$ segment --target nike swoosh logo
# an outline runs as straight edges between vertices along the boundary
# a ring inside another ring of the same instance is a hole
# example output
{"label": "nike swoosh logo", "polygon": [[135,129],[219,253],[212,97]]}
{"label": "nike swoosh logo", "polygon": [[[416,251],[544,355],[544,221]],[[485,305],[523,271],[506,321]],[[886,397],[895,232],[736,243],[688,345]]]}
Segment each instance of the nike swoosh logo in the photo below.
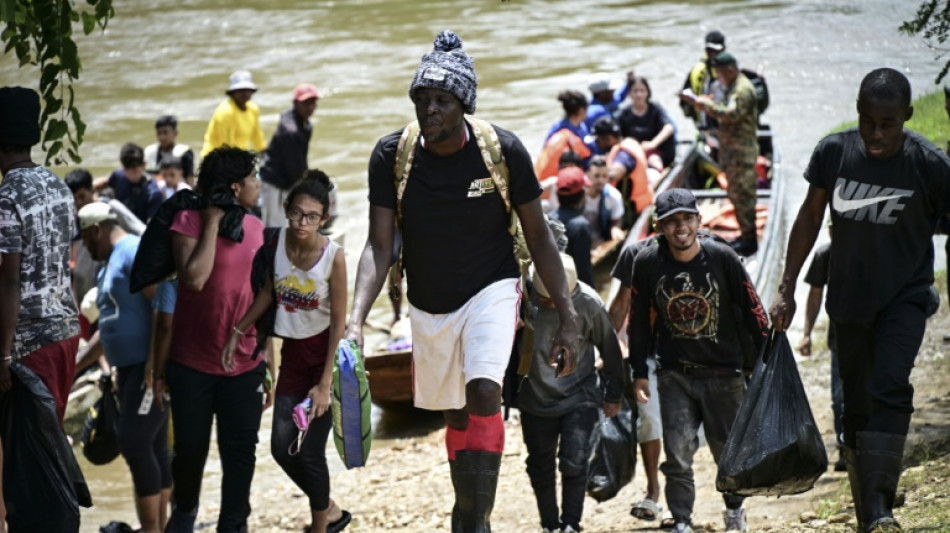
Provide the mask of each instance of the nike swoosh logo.
{"label": "nike swoosh logo", "polygon": [[904,194],[899,194],[877,197],[863,199],[849,200],[842,198],[841,193],[843,185],[839,185],[834,189],[833,200],[835,209],[841,213],[860,209],[878,203],[907,196]]}

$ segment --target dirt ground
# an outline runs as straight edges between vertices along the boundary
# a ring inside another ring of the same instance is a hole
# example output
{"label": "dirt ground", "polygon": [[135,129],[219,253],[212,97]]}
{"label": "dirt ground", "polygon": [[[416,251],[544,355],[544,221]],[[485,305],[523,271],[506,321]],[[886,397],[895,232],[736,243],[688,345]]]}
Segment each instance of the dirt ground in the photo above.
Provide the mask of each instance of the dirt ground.
{"label": "dirt ground", "polygon": [[[453,496],[441,429],[418,437],[401,439],[375,447],[366,468],[336,473],[331,480],[333,497],[354,515],[349,530],[364,532],[391,531],[395,532],[448,531]],[[950,314],[945,303],[931,320],[912,378],[916,391],[916,410],[905,456],[905,466],[919,465],[908,470],[919,478],[932,460],[946,461],[950,438],[950,360],[945,356],[950,346],[942,341],[943,332],[950,332]],[[811,491],[801,495],[778,498],[755,497],[746,502],[751,531],[853,531],[853,519],[845,473],[835,473],[829,468]],[[523,466],[526,454],[517,420],[506,424],[506,446],[492,523],[495,532],[531,532],[540,530],[533,494]],[[263,480],[259,475],[255,482],[251,531],[301,531],[309,522],[306,499],[288,479]],[[585,532],[657,531],[658,522],[642,522],[629,515],[630,506],[644,495],[645,479],[639,465],[636,477],[614,499],[600,504],[587,497],[582,525]],[[799,365],[814,414],[823,434],[831,463],[836,458],[829,393],[829,355],[823,344],[824,331],[815,331],[816,354]],[[696,456],[695,473],[697,488],[694,524],[706,531],[722,531],[722,501],[714,486],[716,469],[706,446]],[[950,508],[950,496],[945,486],[946,479],[937,477],[926,488],[907,491],[907,506],[896,511],[898,519],[924,503],[938,508]],[[945,518],[916,514],[912,520],[915,531],[950,531]],[[281,476],[281,472],[272,470],[267,476]],[[336,454],[331,443],[327,457]],[[792,337],[793,346],[800,339]]]}

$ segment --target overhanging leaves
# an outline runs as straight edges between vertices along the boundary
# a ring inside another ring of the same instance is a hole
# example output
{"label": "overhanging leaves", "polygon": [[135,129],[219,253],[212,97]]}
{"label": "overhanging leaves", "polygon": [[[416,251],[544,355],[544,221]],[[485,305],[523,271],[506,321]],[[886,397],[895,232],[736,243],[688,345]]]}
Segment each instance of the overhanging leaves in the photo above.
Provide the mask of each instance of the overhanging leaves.
{"label": "overhanging leaves", "polygon": [[80,23],[83,34],[89,34],[98,27],[103,31],[114,14],[112,0],[86,0],[86,6],[78,7],[70,0],[0,0],[0,41],[4,46],[4,53],[14,52],[21,68],[37,68],[38,93],[44,105],[41,121],[43,148],[46,152],[46,164],[64,164],[68,161],[75,163],[81,162],[79,150],[86,128],[78,108],[74,106],[73,84],[79,77],[82,67],[78,49],[73,38],[73,23]]}
{"label": "overhanging leaves", "polygon": [[[903,22],[898,31],[910,35],[921,35],[926,43],[934,52],[936,60],[941,60],[947,56],[950,51],[945,44],[950,35],[950,0],[924,0],[919,6],[914,19]],[[935,79],[935,83],[940,83],[950,69],[950,59],[947,59]]]}

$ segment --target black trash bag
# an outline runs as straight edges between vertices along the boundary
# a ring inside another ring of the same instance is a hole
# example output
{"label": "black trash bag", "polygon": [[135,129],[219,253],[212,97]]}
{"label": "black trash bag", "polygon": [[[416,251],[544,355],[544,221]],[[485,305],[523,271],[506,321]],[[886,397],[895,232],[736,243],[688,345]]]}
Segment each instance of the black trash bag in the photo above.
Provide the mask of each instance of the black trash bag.
{"label": "black trash bag", "polygon": [[100,533],[135,533],[134,529],[126,523],[118,521],[112,521],[105,526],[101,526],[99,530]]}
{"label": "black trash bag", "polygon": [[827,469],[828,461],[821,435],[810,408],[786,334],[773,330],[757,362],[751,379],[719,461],[716,489],[722,492],[742,496],[772,495],[777,496],[802,493],[811,489],[816,481]]}
{"label": "black trash bag", "polygon": [[10,391],[0,394],[0,435],[3,445],[3,486],[7,512],[7,522],[10,531],[53,533],[78,532],[80,524],[79,506],[91,507],[92,500],[81,471],[61,426],[54,399],[46,386],[36,374],[20,363],[10,365],[12,387]]}
{"label": "black trash bag", "polygon": [[633,479],[636,465],[636,436],[635,432],[636,414],[631,408],[627,400],[622,398],[620,410],[614,418],[606,418],[600,410],[600,418],[591,435],[591,456],[588,473],[587,494],[599,502],[603,502],[612,498],[627,484]]}
{"label": "black trash bag", "polygon": [[236,242],[243,242],[243,218],[247,211],[236,200],[233,195],[225,193],[215,193],[208,197],[202,196],[189,189],[180,191],[162,203],[149,222],[142,236],[131,271],[130,284],[130,292],[136,293],[148,286],[166,279],[175,272],[170,230],[175,216],[179,211],[185,209],[200,210],[212,204],[225,210],[225,214],[220,223],[218,235]]}
{"label": "black trash bag", "polygon": [[111,375],[104,372],[100,378],[102,395],[89,410],[82,430],[80,442],[83,454],[89,462],[95,465],[104,465],[113,461],[120,454],[116,428],[118,420],[118,406],[112,384]]}

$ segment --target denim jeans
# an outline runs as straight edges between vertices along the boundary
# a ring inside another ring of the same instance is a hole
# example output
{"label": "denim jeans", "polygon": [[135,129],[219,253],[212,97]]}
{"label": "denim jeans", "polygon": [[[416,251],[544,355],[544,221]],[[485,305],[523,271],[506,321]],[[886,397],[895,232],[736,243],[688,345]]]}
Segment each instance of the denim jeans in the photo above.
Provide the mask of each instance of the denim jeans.
{"label": "denim jeans", "polygon": [[204,373],[169,360],[166,370],[171,399],[175,441],[172,467],[174,508],[188,514],[197,507],[209,446],[213,418],[217,421],[217,438],[221,469],[221,500],[217,529],[219,533],[246,531],[248,517],[251,510],[249,499],[256,458],[255,453],[262,414],[264,364],[243,374],[232,376],[219,376]]}
{"label": "denim jeans", "polygon": [[[571,525],[577,530],[581,520],[586,487],[590,449],[590,437],[598,417],[597,407],[579,408],[559,417],[543,417],[521,412],[522,433],[528,453],[526,461],[527,469],[535,495],[542,527],[550,529],[559,529],[561,523]],[[555,455],[562,480],[562,513],[559,521],[556,491]]]}
{"label": "denim jeans", "polygon": [[[717,464],[731,429],[745,390],[745,382],[743,376],[729,377],[687,377],[675,370],[662,370],[657,373],[657,380],[663,428],[663,442],[666,460],[659,466],[666,478],[665,495],[669,509],[676,522],[690,523],[695,497],[694,475],[692,467],[694,455],[699,445],[697,434],[699,426],[703,424],[706,440]],[[723,498],[727,508],[735,509],[741,506],[744,498],[724,494]]]}

